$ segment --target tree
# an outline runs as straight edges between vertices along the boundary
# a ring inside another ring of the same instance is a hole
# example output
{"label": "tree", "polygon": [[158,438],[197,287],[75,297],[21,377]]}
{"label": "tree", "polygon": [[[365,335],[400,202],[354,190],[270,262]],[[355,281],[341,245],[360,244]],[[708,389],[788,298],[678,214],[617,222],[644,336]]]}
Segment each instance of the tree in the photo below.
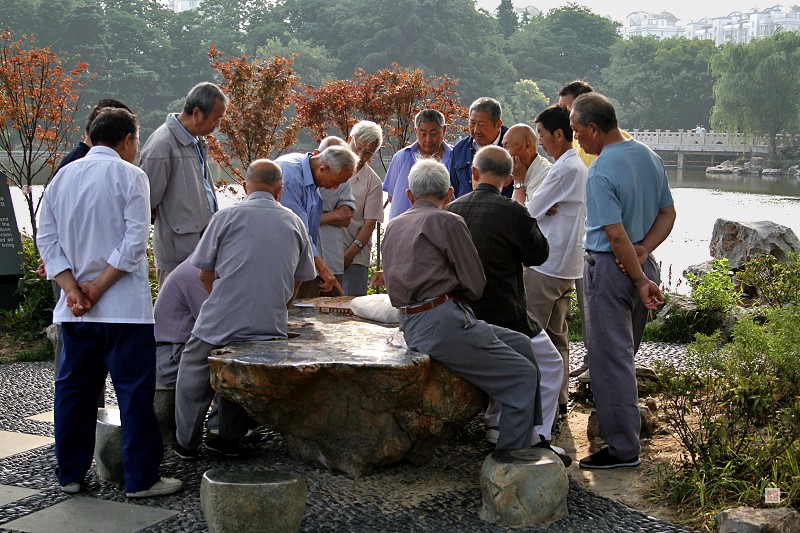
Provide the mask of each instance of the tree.
{"label": "tree", "polygon": [[36,180],[47,185],[58,162],[65,139],[79,128],[73,123],[81,91],[91,79],[87,63],[77,61],[71,69],[66,67],[72,60],[65,52],[55,53],[48,47],[39,48],[34,45],[36,39],[24,37],[13,42],[11,30],[0,31],[0,148],[6,157],[6,161],[0,161],[0,168],[14,184],[21,189],[26,200],[35,241],[37,233],[36,214],[40,203],[34,204],[32,186]]}
{"label": "tree", "polygon": [[612,60],[610,66],[603,70],[602,92],[619,103],[617,110],[620,121],[626,128],[661,129],[690,128],[697,124],[707,124],[713,102],[712,79],[709,70],[709,60],[717,52],[713,41],[694,39],[660,39],[650,36],[635,36],[628,40],[618,42],[612,48]]}
{"label": "tree", "polygon": [[511,0],[501,0],[496,12],[500,33],[507,39],[519,28],[519,20],[516,12]]}
{"label": "tree", "polygon": [[547,97],[540,89],[536,81],[523,79],[516,82],[506,96],[503,108],[504,122],[512,123],[517,122],[522,122],[533,125],[533,119],[546,107],[551,103]]}
{"label": "tree", "polygon": [[226,60],[218,49],[212,46],[209,52],[212,68],[224,78],[220,88],[230,97],[230,104],[218,128],[221,137],[209,137],[209,151],[220,164],[229,176],[239,178],[243,169],[256,159],[273,157],[280,154],[295,142],[296,131],[283,114],[291,105],[294,95],[294,89],[298,79],[292,72],[293,59],[276,56],[272,61],[260,60],[249,61],[246,55]]}
{"label": "tree", "polygon": [[776,153],[776,135],[784,131],[794,131],[800,124],[800,91],[796,90],[800,83],[800,34],[793,32],[779,32],[772,36],[752,41],[746,44],[727,44],[711,59],[711,72],[715,79],[714,88],[715,103],[712,114],[712,124],[715,129],[725,129],[732,132],[739,131],[752,136],[763,135],[768,136],[772,153]]}
{"label": "tree", "polygon": [[302,79],[303,83],[317,87],[321,86],[325,81],[335,78],[335,74],[340,62],[331,56],[327,49],[321,46],[317,46],[309,41],[301,41],[293,37],[285,45],[277,38],[270,38],[263,46],[258,48],[257,58],[272,58],[276,56],[289,57],[294,56],[293,71]]}
{"label": "tree", "polygon": [[299,93],[296,102],[298,128],[308,128],[317,140],[327,135],[330,128],[334,133],[346,138],[351,127],[360,119],[372,120],[384,128],[384,149],[393,153],[410,143],[414,115],[424,107],[434,107],[449,117],[460,117],[466,113],[460,104],[455,89],[455,82],[447,77],[426,77],[422,70],[403,68],[393,62],[391,68],[379,70],[370,74],[358,69],[351,80],[330,80],[318,88],[306,87],[304,93]]}

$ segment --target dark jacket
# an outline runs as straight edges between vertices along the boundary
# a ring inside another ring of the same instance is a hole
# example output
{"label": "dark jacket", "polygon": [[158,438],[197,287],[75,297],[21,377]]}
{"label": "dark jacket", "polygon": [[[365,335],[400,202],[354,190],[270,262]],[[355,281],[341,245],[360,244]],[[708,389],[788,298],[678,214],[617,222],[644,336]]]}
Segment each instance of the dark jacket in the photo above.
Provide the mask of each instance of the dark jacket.
{"label": "dark jacket", "polygon": [[[460,140],[455,146],[452,151],[449,168],[451,185],[454,190],[454,198],[458,198],[472,191],[472,163],[475,153],[473,149],[473,138],[469,135]],[[504,188],[502,193],[506,198],[511,198],[513,193],[513,185],[510,185]],[[500,142],[502,145],[502,140],[508,128],[501,125]]]}

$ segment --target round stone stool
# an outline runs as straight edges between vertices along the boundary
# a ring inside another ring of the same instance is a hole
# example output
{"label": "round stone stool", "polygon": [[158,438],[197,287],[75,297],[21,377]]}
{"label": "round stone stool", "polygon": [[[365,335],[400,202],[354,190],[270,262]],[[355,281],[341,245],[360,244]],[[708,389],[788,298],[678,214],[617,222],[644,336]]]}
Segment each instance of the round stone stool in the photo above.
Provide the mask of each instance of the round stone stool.
{"label": "round stone stool", "polygon": [[552,450],[540,448],[498,451],[491,454],[485,460],[481,471],[480,480],[482,495],[482,504],[479,515],[482,520],[500,525],[513,527],[537,525],[557,520],[568,515],[567,498],[569,490],[569,482],[563,463]]}
{"label": "round stone stool", "polygon": [[122,435],[119,409],[111,408],[98,408],[97,415],[96,434],[94,456],[97,472],[100,478],[120,486],[124,485],[124,470],[122,460]]}
{"label": "round stone stool", "polygon": [[207,470],[202,477],[200,491],[201,505],[210,533],[237,532],[297,532],[303,516],[307,494],[306,482],[301,478],[287,473],[271,471],[253,471],[222,469]]}

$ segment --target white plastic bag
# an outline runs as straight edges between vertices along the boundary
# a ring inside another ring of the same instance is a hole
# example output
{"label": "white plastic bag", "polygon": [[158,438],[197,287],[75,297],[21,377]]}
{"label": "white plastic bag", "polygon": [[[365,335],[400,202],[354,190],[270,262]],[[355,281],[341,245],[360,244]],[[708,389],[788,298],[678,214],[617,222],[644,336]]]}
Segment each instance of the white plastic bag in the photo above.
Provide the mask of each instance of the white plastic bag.
{"label": "white plastic bag", "polygon": [[371,295],[356,297],[350,302],[350,306],[355,315],[366,319],[389,324],[395,324],[399,322],[397,309],[392,306],[387,294],[375,294]]}

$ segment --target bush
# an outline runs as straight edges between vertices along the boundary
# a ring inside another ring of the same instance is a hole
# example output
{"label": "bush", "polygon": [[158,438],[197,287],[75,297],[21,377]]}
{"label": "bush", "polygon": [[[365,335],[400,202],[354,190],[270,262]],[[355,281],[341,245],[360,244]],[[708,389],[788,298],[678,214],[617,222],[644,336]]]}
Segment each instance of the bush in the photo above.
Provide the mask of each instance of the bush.
{"label": "bush", "polygon": [[771,486],[781,488],[783,503],[796,507],[800,502],[800,371],[800,308],[795,305],[767,311],[767,323],[760,325],[746,317],[734,326],[731,344],[721,344],[719,332],[709,336],[698,335],[697,340],[689,346],[684,370],[670,370],[663,374],[662,386],[665,391],[663,406],[668,422],[686,450],[683,463],[660,479],[662,497],[672,502],[696,507],[707,513],[732,505],[760,506],[764,488]]}
{"label": "bush", "polygon": [[742,302],[742,292],[733,284],[733,273],[730,269],[728,258],[714,260],[711,271],[701,276],[689,272],[686,277],[692,289],[691,296],[701,311],[717,311],[725,313]]}
{"label": "bush", "polygon": [[17,292],[20,296],[21,301],[17,309],[6,311],[0,311],[1,318],[0,333],[19,339],[30,339],[42,336],[44,330],[51,322],[55,300],[51,282],[37,274],[38,258],[32,238],[22,234],[22,249],[20,253],[23,258],[23,275],[19,282]]}
{"label": "bush", "polygon": [[754,289],[762,302],[768,306],[775,308],[789,304],[800,305],[800,253],[789,253],[789,260],[781,263],[772,255],[765,255],[752,259],[745,264],[744,269],[736,274],[737,281],[746,287]]}

